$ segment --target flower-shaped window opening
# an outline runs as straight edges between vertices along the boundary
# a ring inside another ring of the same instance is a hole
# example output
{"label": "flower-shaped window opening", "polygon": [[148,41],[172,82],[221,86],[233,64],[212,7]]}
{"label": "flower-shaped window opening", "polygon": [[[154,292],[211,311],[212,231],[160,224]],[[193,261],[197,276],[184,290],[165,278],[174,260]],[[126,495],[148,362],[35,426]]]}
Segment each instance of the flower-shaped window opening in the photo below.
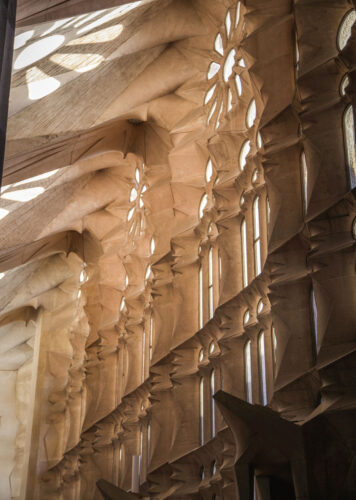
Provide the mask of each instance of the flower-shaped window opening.
{"label": "flower-shaped window opening", "polygon": [[128,233],[131,238],[139,237],[143,229],[144,209],[144,200],[143,196],[147,189],[147,185],[143,182],[144,170],[144,165],[143,163],[135,168],[134,186],[131,190],[129,199],[131,207],[130,208],[127,215],[127,220],[129,225],[129,229]]}
{"label": "flower-shaped window opening", "polygon": [[237,48],[242,37],[243,24],[240,18],[241,2],[238,2],[236,6],[228,9],[224,24],[216,36],[214,44],[214,60],[210,63],[207,74],[207,79],[210,85],[205,96],[204,104],[209,108],[208,115],[207,124],[213,123],[216,130],[219,126],[222,119],[232,108],[234,96],[236,100],[242,93],[242,82],[240,77],[241,69],[246,67],[243,57],[239,56]]}

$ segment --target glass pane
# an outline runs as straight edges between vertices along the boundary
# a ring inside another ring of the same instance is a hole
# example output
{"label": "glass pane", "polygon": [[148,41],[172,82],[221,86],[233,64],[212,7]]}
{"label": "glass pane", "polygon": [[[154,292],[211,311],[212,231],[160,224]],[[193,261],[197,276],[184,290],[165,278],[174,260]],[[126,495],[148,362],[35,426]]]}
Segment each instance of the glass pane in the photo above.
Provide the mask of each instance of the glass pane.
{"label": "glass pane", "polygon": [[242,261],[243,281],[243,285],[245,288],[248,284],[248,273],[247,252],[247,239],[246,222],[244,219],[241,225],[241,231],[242,253]]}
{"label": "glass pane", "polygon": [[308,203],[308,171],[307,167],[306,158],[304,151],[303,151],[301,155],[302,176],[303,180],[303,188],[304,204],[305,212],[307,211]]}
{"label": "glass pane", "polygon": [[259,350],[259,367],[260,383],[261,397],[261,401],[263,405],[267,405],[267,390],[266,371],[265,348],[264,333],[262,332],[259,336],[258,346]]}
{"label": "glass pane", "polygon": [[215,401],[213,397],[215,393],[215,372],[216,371],[212,370],[210,379],[211,391],[211,419],[212,433],[212,437],[214,437],[216,433],[215,424]]}
{"label": "glass pane", "polygon": [[255,99],[253,99],[250,104],[247,110],[246,119],[247,127],[250,128],[252,127],[255,121],[257,112]]}
{"label": "glass pane", "polygon": [[200,431],[200,444],[203,445],[204,443],[204,379],[202,378],[200,379],[199,398],[199,411]]}
{"label": "glass pane", "polygon": [[347,161],[350,172],[350,180],[351,188],[355,187],[356,183],[356,150],[355,131],[355,127],[353,110],[352,105],[349,105],[346,110],[344,114],[344,138],[347,156]]}
{"label": "glass pane", "polygon": [[211,99],[214,93],[216,86],[216,84],[214,84],[208,91],[206,94],[204,102],[204,104],[207,104]]}
{"label": "glass pane", "polygon": [[337,39],[339,50],[343,50],[346,46],[349,39],[351,35],[352,27],[356,19],[356,10],[354,9],[353,9],[346,14],[340,25],[337,37]]}
{"label": "glass pane", "polygon": [[219,64],[215,62],[211,62],[211,63],[209,67],[207,76],[208,80],[212,79],[218,72],[220,68],[220,64]]}
{"label": "glass pane", "polygon": [[256,197],[254,201],[253,208],[254,231],[254,239],[256,239],[260,237],[260,226],[259,207],[259,197]]}
{"label": "glass pane", "polygon": [[250,403],[252,403],[252,376],[251,355],[251,341],[248,341],[245,346],[244,352],[245,374],[245,380],[246,400]]}
{"label": "glass pane", "polygon": [[222,38],[220,33],[217,34],[214,45],[215,50],[221,55],[224,55],[224,52]]}
{"label": "glass pane", "polygon": [[236,51],[235,49],[231,49],[226,58],[224,66],[223,73],[224,81],[227,82],[233,71],[233,68],[235,64]]}
{"label": "glass pane", "polygon": [[246,158],[250,151],[250,141],[248,140],[243,143],[240,154],[240,169],[243,170],[244,170],[246,163]]}
{"label": "glass pane", "polygon": [[204,323],[203,312],[203,274],[202,267],[200,267],[199,274],[199,325],[200,329],[202,328]]}

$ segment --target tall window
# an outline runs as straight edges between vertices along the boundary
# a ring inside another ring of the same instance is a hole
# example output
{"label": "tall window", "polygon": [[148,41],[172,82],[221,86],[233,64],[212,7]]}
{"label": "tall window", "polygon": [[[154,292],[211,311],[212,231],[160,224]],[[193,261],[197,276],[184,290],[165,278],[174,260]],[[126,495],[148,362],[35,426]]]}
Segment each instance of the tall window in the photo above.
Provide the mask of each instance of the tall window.
{"label": "tall window", "polygon": [[264,332],[259,333],[258,344],[259,366],[260,389],[261,395],[261,401],[263,405],[267,405],[267,389],[266,368],[265,345],[265,341]]}
{"label": "tall window", "polygon": [[272,342],[272,348],[273,364],[274,374],[275,372],[276,367],[276,363],[277,357],[276,359],[277,347],[277,339],[275,329],[273,323],[271,328]]}
{"label": "tall window", "polygon": [[245,387],[246,399],[249,403],[253,403],[252,390],[252,374],[251,351],[251,342],[250,340],[246,342],[244,350],[244,354],[245,376]]}
{"label": "tall window", "polygon": [[117,484],[120,484],[121,473],[122,461],[122,443],[120,443],[119,448],[119,458],[118,473],[118,477],[119,483]]}
{"label": "tall window", "polygon": [[301,165],[302,175],[303,193],[304,211],[307,212],[308,204],[308,172],[305,153],[304,154],[304,150],[301,155]]}
{"label": "tall window", "polygon": [[356,9],[350,9],[344,17],[340,24],[337,36],[337,44],[340,51],[344,49],[346,46],[350,37],[351,37],[352,27],[356,19]]}
{"label": "tall window", "polygon": [[254,237],[254,246],[255,268],[255,274],[256,276],[260,274],[262,270],[261,255],[261,242],[260,221],[259,198],[260,197],[256,197],[253,204]]}
{"label": "tall window", "polygon": [[200,445],[204,445],[204,381],[203,377],[200,378],[199,393],[199,420],[200,440]]}
{"label": "tall window", "polygon": [[204,322],[204,317],[203,298],[203,272],[202,265],[200,265],[199,272],[199,329],[203,328]]}
{"label": "tall window", "polygon": [[353,108],[351,104],[346,108],[343,117],[343,127],[344,141],[346,153],[347,162],[350,174],[350,183],[352,189],[356,184],[356,150],[355,127]]}
{"label": "tall window", "polygon": [[215,437],[216,432],[215,417],[215,401],[213,395],[214,397],[215,391],[215,370],[212,370],[210,378],[210,384],[211,404],[211,431],[212,437]]}
{"label": "tall window", "polygon": [[146,462],[146,471],[148,472],[149,465],[150,461],[150,455],[151,437],[151,427],[150,422],[148,422],[147,427],[147,450],[146,455],[147,453]]}
{"label": "tall window", "polygon": [[313,353],[314,361],[316,361],[318,349],[318,318],[317,305],[314,290],[312,287],[310,294],[310,301],[311,317],[313,340]]}
{"label": "tall window", "polygon": [[208,282],[209,304],[209,319],[213,318],[214,312],[214,276],[213,247],[210,247],[208,257]]}
{"label": "tall window", "polygon": [[153,318],[152,311],[150,312],[149,327],[149,360],[152,361],[153,349],[153,337],[154,323]]}
{"label": "tall window", "polygon": [[139,481],[141,482],[143,478],[143,431],[142,426],[141,424],[140,431],[140,438],[139,463]]}
{"label": "tall window", "polygon": [[146,348],[146,326],[144,322],[144,325],[142,335],[142,383],[144,382],[145,378],[145,366]]}
{"label": "tall window", "polygon": [[241,234],[242,256],[242,271],[243,283],[243,287],[246,287],[248,284],[248,270],[247,249],[247,234],[246,221],[244,218],[241,224]]}
{"label": "tall window", "polygon": [[270,205],[268,195],[266,198],[266,213],[267,227],[267,229],[270,222]]}

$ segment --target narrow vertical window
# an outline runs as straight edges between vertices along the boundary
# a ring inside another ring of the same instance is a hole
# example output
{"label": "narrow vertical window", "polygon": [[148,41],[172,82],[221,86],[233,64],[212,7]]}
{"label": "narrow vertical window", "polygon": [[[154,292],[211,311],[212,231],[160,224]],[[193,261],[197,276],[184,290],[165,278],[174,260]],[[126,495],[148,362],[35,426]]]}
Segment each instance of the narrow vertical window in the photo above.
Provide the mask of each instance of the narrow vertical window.
{"label": "narrow vertical window", "polygon": [[305,153],[304,154],[304,150],[301,155],[301,165],[302,173],[303,191],[304,211],[307,212],[308,204],[308,172]]}
{"label": "narrow vertical window", "polygon": [[141,424],[140,431],[140,440],[139,459],[139,482],[141,482],[143,478],[143,431],[142,426]]}
{"label": "narrow vertical window", "polygon": [[277,349],[277,339],[275,329],[272,323],[271,333],[272,335],[272,350],[273,362],[274,374],[275,372],[276,367],[276,363],[277,357],[276,359]]}
{"label": "narrow vertical window", "polygon": [[261,272],[262,268],[261,257],[261,241],[260,222],[259,199],[259,197],[256,197],[253,204],[254,237],[254,247],[255,269],[255,275],[258,276]]}
{"label": "narrow vertical window", "polygon": [[145,365],[146,347],[146,325],[144,321],[144,323],[142,335],[142,383],[144,382],[145,378]]}
{"label": "narrow vertical window", "polygon": [[220,251],[218,256],[219,272],[219,281],[221,281],[222,275],[222,259],[220,253]]}
{"label": "narrow vertical window", "polygon": [[209,319],[213,318],[214,312],[214,279],[213,272],[214,274],[213,263],[213,247],[210,247],[209,251],[208,262],[208,275],[209,307]]}
{"label": "narrow vertical window", "polygon": [[204,445],[204,381],[203,377],[200,378],[199,395],[199,419],[200,439],[200,445]]}
{"label": "narrow vertical window", "polygon": [[251,342],[250,340],[245,344],[244,353],[245,376],[245,384],[246,400],[250,403],[252,403],[252,375],[251,352]]}
{"label": "narrow vertical window", "polygon": [[261,401],[264,406],[267,405],[267,389],[266,368],[265,345],[264,331],[259,334],[258,343],[259,365],[260,388],[261,396]]}
{"label": "narrow vertical window", "polygon": [[343,50],[346,46],[351,36],[352,31],[352,27],[356,20],[356,10],[351,8],[344,17],[340,24],[337,36],[337,43],[339,51]]}
{"label": "narrow vertical window", "polygon": [[154,325],[152,311],[150,312],[149,327],[149,360],[152,361],[153,349],[153,333]]}
{"label": "narrow vertical window", "polygon": [[316,361],[318,349],[318,316],[317,305],[314,290],[312,287],[310,294],[310,301],[311,317],[313,340],[313,353],[314,361]]}
{"label": "narrow vertical window", "polygon": [[149,466],[150,460],[150,455],[151,437],[151,426],[150,421],[147,426],[147,461],[146,459],[147,465],[147,471]]}
{"label": "narrow vertical window", "polygon": [[270,205],[268,195],[266,198],[266,210],[267,226],[270,222],[270,213],[271,213],[270,209]]}
{"label": "narrow vertical window", "polygon": [[353,109],[351,103],[346,109],[343,118],[343,126],[344,142],[345,146],[347,163],[350,175],[350,182],[351,188],[356,187],[356,150],[355,127]]}
{"label": "narrow vertical window", "polygon": [[215,437],[216,433],[215,416],[215,401],[213,395],[214,397],[215,391],[215,370],[212,370],[210,378],[210,382],[211,402],[211,429],[212,437]]}
{"label": "narrow vertical window", "polygon": [[204,319],[203,300],[203,272],[202,265],[200,265],[199,274],[199,329],[203,328],[204,323]]}
{"label": "narrow vertical window", "polygon": [[244,218],[241,224],[241,233],[242,255],[242,269],[243,283],[243,287],[246,287],[248,284],[248,271],[247,250],[247,235],[246,222]]}
{"label": "narrow vertical window", "polygon": [[120,485],[121,472],[122,462],[122,443],[120,443],[119,448],[119,457],[118,474],[118,478],[119,482],[118,484]]}

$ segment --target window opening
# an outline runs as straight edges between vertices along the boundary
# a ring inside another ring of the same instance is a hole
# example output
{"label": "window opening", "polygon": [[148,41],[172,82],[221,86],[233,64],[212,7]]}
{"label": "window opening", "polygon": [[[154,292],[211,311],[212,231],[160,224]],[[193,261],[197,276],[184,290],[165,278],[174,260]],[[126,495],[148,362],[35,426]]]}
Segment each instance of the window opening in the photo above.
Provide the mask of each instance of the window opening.
{"label": "window opening", "polygon": [[204,317],[203,298],[203,271],[202,266],[201,264],[199,271],[199,325],[200,329],[203,328],[204,322]]}
{"label": "window opening", "polygon": [[152,361],[153,349],[153,333],[154,325],[152,311],[150,312],[149,327],[149,358],[150,362]]}
{"label": "window opening", "polygon": [[255,275],[257,276],[261,273],[262,269],[261,254],[261,241],[260,224],[259,201],[259,197],[256,197],[253,204],[253,209],[254,231],[254,246],[255,268]]}
{"label": "window opening", "polygon": [[259,364],[260,385],[261,397],[261,401],[264,406],[267,405],[267,388],[266,369],[265,346],[264,332],[261,332],[259,336],[258,342]]}
{"label": "window opening", "polygon": [[205,97],[204,104],[207,104],[211,99],[213,95],[216,88],[216,82],[207,92]]}
{"label": "window opening", "polygon": [[204,209],[206,208],[208,201],[208,199],[207,194],[204,194],[201,200],[199,208],[199,217],[201,220],[204,214]]}
{"label": "window opening", "polygon": [[214,314],[214,281],[213,270],[214,272],[213,265],[213,249],[211,246],[209,250],[208,261],[208,278],[209,306],[209,319],[212,319]]}
{"label": "window opening", "polygon": [[200,445],[204,445],[204,381],[203,377],[200,378],[199,397],[199,410],[200,430]]}
{"label": "window opening", "polygon": [[240,76],[236,74],[235,77],[235,83],[238,95],[241,96],[242,94],[242,84]]}
{"label": "window opening", "polygon": [[308,204],[308,172],[305,153],[304,150],[301,155],[301,162],[302,172],[303,186],[304,206],[305,213],[307,212]]}
{"label": "window opening", "polygon": [[274,325],[272,323],[272,329],[271,327],[272,335],[272,347],[273,363],[274,369],[275,371],[276,363],[277,343],[277,339]]}
{"label": "window opening", "polygon": [[340,51],[345,48],[351,35],[353,25],[356,20],[356,10],[352,9],[346,14],[341,22],[338,32],[337,37],[337,44]]}
{"label": "window opening", "polygon": [[256,168],[253,173],[253,175],[251,181],[253,183],[255,183],[258,179],[258,175],[259,173],[257,168]]}
{"label": "window opening", "polygon": [[224,54],[223,44],[221,35],[219,32],[218,35],[216,37],[214,45],[214,48],[219,54],[223,56]]}
{"label": "window opening", "polygon": [[209,64],[208,74],[207,76],[208,80],[212,79],[218,72],[220,68],[220,64],[219,64],[215,62],[211,62],[210,66]]}
{"label": "window opening", "polygon": [[215,437],[216,432],[215,423],[215,401],[213,396],[215,393],[215,370],[212,370],[210,379],[211,393],[211,426],[212,438]]}
{"label": "window opening", "polygon": [[144,382],[145,378],[145,365],[146,347],[146,332],[145,323],[144,325],[142,335],[142,383]]}
{"label": "window opening", "polygon": [[154,237],[152,237],[150,244],[150,249],[151,255],[153,255],[155,251],[155,248],[156,246]]}
{"label": "window opening", "polygon": [[243,324],[244,326],[249,322],[250,318],[250,314],[249,310],[246,310],[243,317]]}
{"label": "window opening", "polygon": [[230,10],[228,10],[226,15],[225,22],[226,32],[227,38],[229,38],[231,30],[231,17]]}
{"label": "window opening", "polygon": [[236,15],[235,24],[235,28],[237,27],[240,19],[240,10],[241,4],[240,0],[237,4],[236,9]]}
{"label": "window opening", "polygon": [[247,108],[246,121],[247,127],[250,128],[252,127],[256,119],[257,111],[256,106],[256,102],[254,98],[250,103],[248,109]]}
{"label": "window opening", "polygon": [[246,159],[250,151],[250,141],[248,140],[244,142],[241,149],[240,156],[239,160],[240,166],[241,171],[243,171],[246,165]]}
{"label": "window opening", "polygon": [[246,222],[244,218],[241,224],[241,232],[242,254],[242,263],[243,287],[246,287],[248,284],[248,271],[247,250],[247,235]]}
{"label": "window opening", "polygon": [[205,176],[206,180],[206,181],[208,184],[211,180],[213,175],[213,165],[211,160],[210,157],[207,163]]}
{"label": "window opening", "polygon": [[228,82],[229,79],[232,74],[234,65],[235,65],[236,50],[235,49],[231,49],[228,54],[226,58],[223,70],[223,77],[225,82]]}
{"label": "window opening", "polygon": [[314,360],[316,361],[318,349],[318,315],[316,299],[314,289],[312,288],[310,293],[311,297],[310,296],[311,308],[312,329],[313,337],[313,348]]}
{"label": "window opening", "polygon": [[351,188],[355,187],[356,183],[356,149],[355,130],[354,115],[351,103],[346,109],[344,113],[343,120],[343,130],[346,153],[347,162],[350,173],[350,180]]}
{"label": "window opening", "polygon": [[253,402],[252,395],[252,376],[251,353],[251,342],[252,341],[248,340],[245,345],[244,352],[245,375],[245,386],[246,398],[247,402],[251,403]]}
{"label": "window opening", "polygon": [[228,112],[231,111],[232,107],[232,92],[230,88],[228,90],[227,110]]}

